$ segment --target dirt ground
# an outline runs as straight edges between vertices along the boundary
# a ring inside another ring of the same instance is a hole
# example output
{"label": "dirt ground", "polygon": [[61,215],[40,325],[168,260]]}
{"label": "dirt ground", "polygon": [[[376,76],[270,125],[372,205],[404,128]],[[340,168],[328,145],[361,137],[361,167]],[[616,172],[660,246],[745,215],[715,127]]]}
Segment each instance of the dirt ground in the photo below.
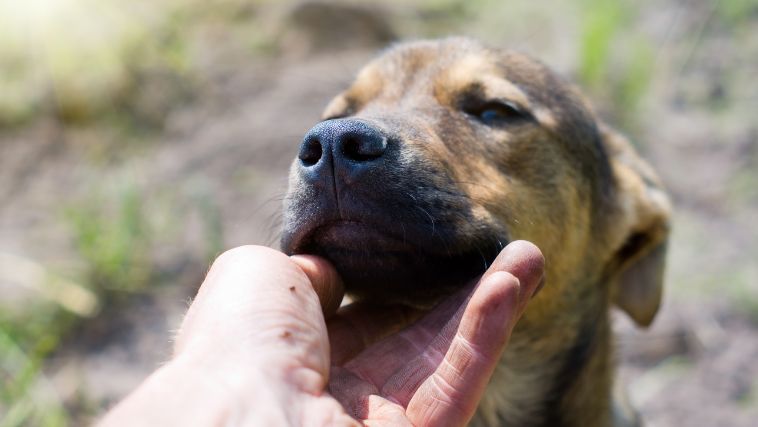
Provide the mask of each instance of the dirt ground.
{"label": "dirt ground", "polygon": [[[44,363],[44,378],[35,388],[37,395],[58,398],[74,416],[74,423],[86,423],[133,388],[169,355],[171,335],[215,252],[242,244],[277,245],[281,199],[286,189],[286,172],[303,133],[315,123],[327,102],[389,38],[436,35],[418,22],[437,18],[398,9],[399,2],[387,2],[387,17],[360,24],[361,37],[341,46],[325,28],[331,27],[305,13],[296,26],[277,34],[275,41],[287,47],[274,54],[253,56],[211,31],[204,35],[214,48],[205,53],[206,69],[201,92],[170,110],[162,127],[141,144],[122,150],[118,136],[102,125],[70,126],[53,117],[42,117],[23,126],[0,131],[0,254],[19,256],[65,277],[83,269],[74,234],[63,218],[61,208],[128,183],[138,189],[158,229],[171,230],[154,236],[150,249],[156,286],[130,297],[77,326]],[[668,263],[666,297],[659,316],[650,330],[638,331],[623,315],[615,313],[620,380],[629,390],[631,399],[650,426],[755,426],[758,419],[758,123],[755,119],[758,97],[758,7],[747,8],[739,31],[723,21],[708,1],[641,2],[632,30],[653,41],[650,84],[628,129],[662,177],[673,198],[675,211]],[[560,19],[560,10],[533,16],[549,28],[546,35],[515,23],[510,31],[482,34],[488,27],[465,22],[444,30],[475,35],[493,44],[510,45],[531,52],[573,79],[577,77],[576,40],[580,29]],[[19,310],[40,298],[40,293],[0,274],[0,292],[3,310]],[[595,89],[601,114],[613,121],[619,117],[602,90]],[[284,20],[278,8],[265,14],[272,20]],[[536,12],[518,9],[527,17]],[[114,201],[105,197],[105,208]]]}

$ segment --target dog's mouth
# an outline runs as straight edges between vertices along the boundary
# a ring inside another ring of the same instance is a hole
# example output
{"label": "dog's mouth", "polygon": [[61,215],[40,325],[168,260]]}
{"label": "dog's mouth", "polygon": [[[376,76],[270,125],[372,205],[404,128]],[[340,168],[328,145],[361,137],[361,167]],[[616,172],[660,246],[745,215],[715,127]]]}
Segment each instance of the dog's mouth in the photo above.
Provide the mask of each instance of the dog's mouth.
{"label": "dog's mouth", "polygon": [[420,148],[421,141],[432,138],[431,132],[401,120],[385,121],[354,118],[325,120],[312,128],[305,136],[291,170],[290,185],[284,205],[282,248],[287,254],[312,254],[324,257],[332,263],[344,281],[348,294],[361,299],[385,303],[400,303],[429,308],[443,297],[464,286],[484,272],[507,243],[504,228],[475,205],[475,199],[460,188],[449,165],[436,161],[434,156]]}
{"label": "dog's mouth", "polygon": [[314,254],[328,259],[335,267],[345,283],[347,291],[356,298],[388,303],[401,303],[425,308],[436,303],[440,298],[469,283],[484,272],[507,242],[501,240],[493,244],[479,244],[469,237],[464,243],[461,238],[445,237],[438,233],[428,238],[416,239],[408,238],[408,234],[418,237],[410,230],[403,236],[403,226],[397,234],[382,225],[350,220],[337,220],[324,223],[284,239],[285,252],[293,254]]}

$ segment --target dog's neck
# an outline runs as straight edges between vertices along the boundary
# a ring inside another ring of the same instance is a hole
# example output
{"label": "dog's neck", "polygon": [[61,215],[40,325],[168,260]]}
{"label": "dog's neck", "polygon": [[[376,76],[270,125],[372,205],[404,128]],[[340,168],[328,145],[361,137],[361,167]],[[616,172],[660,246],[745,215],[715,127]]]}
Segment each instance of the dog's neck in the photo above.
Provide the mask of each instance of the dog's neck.
{"label": "dog's neck", "polygon": [[611,425],[611,393],[613,372],[610,323],[607,302],[588,305],[596,308],[596,312],[587,311],[587,307],[572,312],[582,315],[575,319],[555,318],[550,321],[520,323],[514,331],[508,346],[493,376],[471,426],[579,426],[590,427]]}

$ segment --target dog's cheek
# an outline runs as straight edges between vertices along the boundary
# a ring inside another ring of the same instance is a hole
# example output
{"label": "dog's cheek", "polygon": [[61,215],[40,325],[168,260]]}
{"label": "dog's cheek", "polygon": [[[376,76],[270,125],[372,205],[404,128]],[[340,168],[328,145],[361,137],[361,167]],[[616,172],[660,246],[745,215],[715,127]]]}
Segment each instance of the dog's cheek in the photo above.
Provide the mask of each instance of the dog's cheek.
{"label": "dog's cheek", "polygon": [[552,141],[535,136],[531,137],[527,135],[508,147],[507,157],[498,165],[505,182],[501,182],[502,194],[497,198],[505,201],[504,211],[510,227],[523,238],[534,240],[549,252],[560,250],[567,251],[578,249],[584,242],[589,225],[589,198],[585,183],[578,172],[573,169],[571,163],[555,145]]}

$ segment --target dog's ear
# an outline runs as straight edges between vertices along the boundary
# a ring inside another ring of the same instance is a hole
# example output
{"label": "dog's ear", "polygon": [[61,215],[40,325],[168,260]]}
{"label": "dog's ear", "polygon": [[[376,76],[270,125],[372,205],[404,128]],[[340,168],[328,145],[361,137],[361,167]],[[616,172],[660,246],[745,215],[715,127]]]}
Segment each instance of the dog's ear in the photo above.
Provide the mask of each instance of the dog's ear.
{"label": "dog's ear", "polygon": [[615,213],[609,227],[613,254],[606,271],[611,283],[611,293],[614,303],[623,310],[640,326],[648,326],[653,320],[661,302],[666,249],[669,232],[670,202],[656,175],[648,164],[640,158],[629,142],[623,136],[604,125],[600,125],[600,132],[612,169],[616,184],[614,203]]}

